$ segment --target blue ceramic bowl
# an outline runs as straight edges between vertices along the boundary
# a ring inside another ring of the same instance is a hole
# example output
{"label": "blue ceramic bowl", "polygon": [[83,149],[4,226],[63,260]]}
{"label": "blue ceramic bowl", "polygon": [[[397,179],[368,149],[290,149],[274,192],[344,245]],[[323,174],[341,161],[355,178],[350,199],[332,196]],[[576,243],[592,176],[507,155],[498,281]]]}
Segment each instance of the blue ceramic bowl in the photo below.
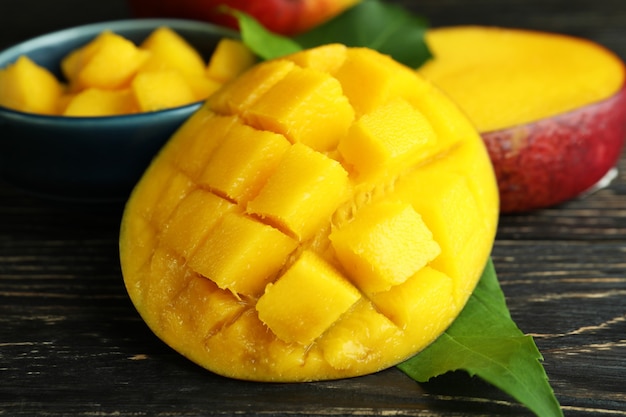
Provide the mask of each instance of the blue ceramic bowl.
{"label": "blue ceramic bowl", "polygon": [[[20,188],[42,195],[64,199],[95,201],[124,200],[155,154],[182,123],[201,106],[199,102],[185,106],[156,112],[120,116],[83,118],[39,115],[16,111],[0,106],[0,176],[6,181]],[[179,33],[207,59],[221,38],[238,36],[233,31],[206,23],[176,19],[136,19],[92,24],[63,30],[35,38],[0,52],[0,69],[5,67],[25,54],[38,64],[47,68],[60,78],[60,63],[63,57],[71,51],[89,42],[104,30],[110,30],[140,44],[156,27],[167,26]]]}

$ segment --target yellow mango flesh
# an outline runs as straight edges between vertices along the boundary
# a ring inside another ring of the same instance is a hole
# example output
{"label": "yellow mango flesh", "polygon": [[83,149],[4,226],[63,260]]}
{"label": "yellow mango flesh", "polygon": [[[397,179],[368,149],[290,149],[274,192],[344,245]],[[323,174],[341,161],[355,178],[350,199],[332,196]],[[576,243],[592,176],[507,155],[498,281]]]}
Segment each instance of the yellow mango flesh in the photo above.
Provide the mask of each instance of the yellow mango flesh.
{"label": "yellow mango flesh", "polygon": [[149,55],[146,51],[140,49],[130,41],[112,32],[104,32],[93,43],[93,48],[88,48],[83,53],[77,52],[79,63],[74,64],[69,72],[76,71],[74,88],[80,89],[90,87],[105,89],[114,89],[127,87],[140,67]]}
{"label": "yellow mango flesh", "polygon": [[174,70],[187,75],[194,75],[198,76],[203,74],[205,70],[205,64],[202,56],[179,35],[174,31],[167,27],[161,27],[154,30],[140,45],[140,49],[145,50],[150,52],[149,57],[141,66],[140,71],[162,70],[167,69]]}
{"label": "yellow mango flesh", "polygon": [[68,98],[68,101],[62,113],[64,116],[85,117],[92,117],[129,114],[137,111],[137,104],[133,95],[129,89],[111,90],[104,90],[96,88],[88,88]]}
{"label": "yellow mango flesh", "polygon": [[223,83],[234,79],[257,62],[257,58],[245,44],[239,40],[224,38],[219,41],[217,46],[210,59],[206,68],[206,75],[210,78]]}
{"label": "yellow mango flesh", "polygon": [[[481,138],[463,114],[442,93],[411,70],[370,49],[328,45],[257,65],[220,89],[175,134],[152,163],[133,192],[124,211],[120,239],[121,264],[128,293],[145,322],[164,341],[189,359],[216,373],[233,378],[262,381],[305,381],[344,378],[371,373],[394,365],[414,355],[436,339],[459,314],[475,286],[490,253],[498,220],[498,193],[492,167]],[[373,89],[356,89],[357,85],[372,85]]]}
{"label": "yellow mango flesh", "polygon": [[22,56],[13,64],[4,69],[0,69],[0,105],[22,111],[31,113],[54,114],[58,112],[58,103],[63,93],[63,87],[49,71],[39,66],[27,57]]}
{"label": "yellow mango flesh", "polygon": [[622,87],[625,75],[622,61],[611,52],[592,42],[563,35],[493,27],[467,26],[430,29],[425,36],[434,58],[418,69],[419,74],[432,81],[452,98],[468,115],[480,132],[488,132],[536,121],[572,110],[610,97]]}
{"label": "yellow mango flesh", "polygon": [[57,80],[51,72],[33,62],[27,56],[22,56],[13,64],[0,70],[0,105],[26,112],[74,117],[98,117],[156,111],[185,105],[204,100],[216,91],[226,82],[238,76],[256,62],[256,56],[240,41],[226,38],[220,39],[208,63],[192,45],[170,28],[161,26],[150,33],[139,46],[112,31],[104,31],[87,43],[70,52],[61,60],[60,65],[65,80]]}
{"label": "yellow mango flesh", "polygon": [[168,70],[163,70],[159,71],[143,72],[136,75],[133,80],[130,87],[133,92],[139,107],[140,111],[145,112],[162,110],[167,108],[180,106],[191,103],[196,100],[196,95],[183,76],[179,72]]}

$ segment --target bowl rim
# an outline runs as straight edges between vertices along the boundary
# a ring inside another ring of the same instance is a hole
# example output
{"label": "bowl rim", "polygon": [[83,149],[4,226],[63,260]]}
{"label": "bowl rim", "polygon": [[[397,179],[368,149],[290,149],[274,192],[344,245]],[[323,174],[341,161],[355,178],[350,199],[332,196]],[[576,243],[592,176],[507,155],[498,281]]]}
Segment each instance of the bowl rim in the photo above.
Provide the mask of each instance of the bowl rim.
{"label": "bowl rim", "polygon": [[[0,52],[0,70],[15,62],[22,55],[26,55],[32,50],[44,48],[50,45],[54,45],[69,38],[87,38],[95,36],[105,30],[117,31],[132,30],[148,30],[163,26],[167,26],[175,30],[189,30],[201,33],[216,33],[226,37],[240,38],[240,34],[233,29],[198,20],[178,18],[135,18],[97,22],[61,29],[34,37],[12,45]],[[194,111],[200,107],[205,100],[200,100],[185,105],[154,111],[129,114],[105,116],[90,116],[78,117],[24,112],[0,105],[0,113],[4,113],[9,117],[15,118],[34,119],[43,121],[67,123],[68,122],[93,124],[96,120],[109,121],[113,119],[121,120],[130,119],[134,120],[166,113],[179,112],[185,113]]]}

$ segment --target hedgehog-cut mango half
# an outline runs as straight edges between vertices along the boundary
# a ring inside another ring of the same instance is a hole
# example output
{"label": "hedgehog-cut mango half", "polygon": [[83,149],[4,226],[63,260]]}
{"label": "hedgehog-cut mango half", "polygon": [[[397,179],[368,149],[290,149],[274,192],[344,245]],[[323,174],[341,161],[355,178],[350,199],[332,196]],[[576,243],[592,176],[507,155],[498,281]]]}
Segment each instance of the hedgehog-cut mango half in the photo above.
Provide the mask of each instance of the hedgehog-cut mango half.
{"label": "hedgehog-cut mango half", "polygon": [[145,322],[160,339],[190,360],[217,374],[243,380],[286,382],[328,380],[369,374],[392,366],[416,354],[440,336],[459,314],[476,285],[491,252],[498,220],[498,193],[493,169],[481,138],[466,117],[441,92],[410,69],[373,50],[330,44],[258,64],[219,90],[176,133],[155,158],[131,194],[122,219],[120,246],[122,271],[129,296]]}

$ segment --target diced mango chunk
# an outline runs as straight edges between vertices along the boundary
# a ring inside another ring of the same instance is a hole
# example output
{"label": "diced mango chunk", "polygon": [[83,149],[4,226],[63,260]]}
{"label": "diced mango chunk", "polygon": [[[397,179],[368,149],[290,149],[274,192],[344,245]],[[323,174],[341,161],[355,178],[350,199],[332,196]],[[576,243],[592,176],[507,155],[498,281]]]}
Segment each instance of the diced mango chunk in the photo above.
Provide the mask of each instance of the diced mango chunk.
{"label": "diced mango chunk", "polygon": [[335,77],[341,83],[343,90],[353,107],[357,116],[370,112],[394,98],[413,94],[420,95],[428,85],[424,81],[411,75],[412,70],[399,65],[388,56],[383,56],[372,50],[365,48],[352,48],[347,51],[345,60],[342,66],[335,71]]}
{"label": "diced mango chunk", "polygon": [[219,41],[208,63],[206,70],[207,77],[223,83],[230,81],[238,76],[257,62],[257,58],[247,46],[242,41],[228,38],[224,38]]}
{"label": "diced mango chunk", "polygon": [[193,273],[191,279],[181,292],[176,295],[171,309],[164,309],[164,316],[174,325],[181,322],[194,323],[189,329],[189,337],[193,333],[211,334],[216,332],[231,321],[245,309],[245,305],[238,300],[231,292],[219,289],[212,281]]}
{"label": "diced mango chunk", "polygon": [[262,293],[267,283],[273,280],[277,272],[286,262],[289,255],[297,246],[296,241],[272,227],[240,214],[227,212],[209,232],[192,257],[188,261],[191,268],[215,282],[220,288],[230,290],[233,294],[251,296],[257,296]]}
{"label": "diced mango chunk", "polygon": [[214,151],[203,172],[199,179],[200,184],[229,199],[240,203],[244,203],[258,194],[268,177],[272,174],[285,152],[289,147],[289,143],[284,136],[268,131],[260,131],[243,124],[234,124]]}
{"label": "diced mango chunk", "polygon": [[307,251],[301,255],[295,263],[273,284],[269,284],[264,293],[259,299],[256,306],[260,319],[281,339],[285,341],[308,345],[316,339],[361,297],[360,293],[337,271],[324,260],[312,252]]}
{"label": "diced mango chunk", "polygon": [[[453,282],[450,277],[426,265],[403,283],[393,287],[387,291],[369,295],[377,309],[402,329],[410,329],[420,328],[424,334],[426,329],[434,323],[441,322],[456,307],[453,298]],[[434,304],[438,307],[433,308]]]}
{"label": "diced mango chunk", "polygon": [[[389,319],[374,308],[372,304],[362,299],[351,309],[350,314],[343,315],[318,341],[319,347],[322,351],[324,357],[334,369],[345,370],[351,369],[354,363],[373,364],[382,360],[385,354],[378,346],[387,342],[395,340],[401,335],[400,329]],[[393,342],[388,344],[388,349],[394,349]]]}
{"label": "diced mango chunk", "polygon": [[167,27],[161,27],[154,30],[140,45],[141,49],[151,52],[149,57],[142,66],[141,71],[148,71],[168,69],[174,70],[183,74],[200,76],[204,73],[205,63],[202,57],[187,41],[174,31]]}
{"label": "diced mango chunk", "polygon": [[225,199],[221,198],[210,192],[200,189],[196,189],[184,197],[173,212],[169,220],[162,236],[162,243],[167,246],[187,259],[192,257],[197,247],[208,233],[211,228],[216,224],[219,218],[229,211],[235,211],[236,206]]}
{"label": "diced mango chunk", "polygon": [[130,90],[125,89],[117,90],[106,90],[95,88],[88,88],[72,96],[68,101],[62,114],[68,116],[95,117],[128,114],[137,112],[137,104],[133,95]]}
{"label": "diced mango chunk", "polygon": [[388,290],[393,286],[401,284],[439,255],[441,249],[421,217],[409,204],[385,201],[362,208],[352,221],[333,231],[329,237],[341,263],[354,283],[366,293],[374,293]]}
{"label": "diced mango chunk", "polygon": [[345,45],[337,43],[333,43],[314,48],[301,51],[290,55],[284,58],[295,63],[300,67],[311,68],[325,72],[333,75],[342,65],[346,58],[346,53],[348,49]]}
{"label": "diced mango chunk", "polygon": [[354,113],[337,80],[324,72],[308,68],[293,68],[245,111],[243,116],[247,123],[260,129],[273,131],[284,135],[293,143],[303,143],[317,150],[324,151],[334,148],[341,137],[345,135],[353,120]]}
{"label": "diced mango chunk", "polygon": [[437,141],[437,137],[427,119],[404,99],[397,98],[360,117],[352,126],[347,134],[339,143],[338,150],[348,163],[352,165],[359,174],[364,175],[386,171],[396,173],[403,168],[420,161],[435,153]]}
{"label": "diced mango chunk", "polygon": [[208,101],[211,110],[219,114],[230,115],[241,115],[264,94],[289,73],[294,68],[295,63],[285,60],[275,60],[266,62],[264,65],[257,66],[247,71],[238,78],[238,82],[228,84],[211,96]]}
{"label": "diced mango chunk", "polygon": [[4,69],[0,69],[0,105],[22,111],[31,113],[54,114],[57,112],[58,102],[63,92],[63,88],[51,72],[44,68],[39,66],[29,58],[25,56],[21,56],[15,63]]}
{"label": "diced mango chunk", "polygon": [[240,118],[233,116],[220,116],[203,108],[194,114],[187,123],[182,126],[179,131],[180,143],[173,143],[172,157],[176,166],[196,181],[206,167],[214,151],[221,143],[224,136],[234,127],[241,124]]}
{"label": "diced mango chunk", "polygon": [[121,36],[110,32],[104,32],[95,44],[95,50],[90,49],[84,53],[78,64],[72,71],[76,71],[76,88],[94,87],[105,89],[115,89],[128,86],[139,68],[149,56],[147,52],[138,48],[135,44]]}
{"label": "diced mango chunk", "polygon": [[106,30],[86,44],[72,51],[61,60],[61,69],[63,74],[67,80],[77,80],[79,74],[83,68],[99,50],[103,43],[110,42],[107,38],[119,36],[108,30]]}
{"label": "diced mango chunk", "polygon": [[[16,64],[0,70],[0,105],[26,112],[81,117],[111,116],[161,110],[185,105],[204,100],[221,88],[225,82],[236,77],[253,65],[256,59],[250,50],[239,40],[222,38],[208,67],[202,55],[185,39],[173,30],[164,26],[154,30],[139,46],[120,35],[109,30],[103,31],[90,41],[67,54],[60,62],[61,71],[66,80],[57,80],[54,75],[22,55]],[[128,89],[134,94],[128,98]]]}
{"label": "diced mango chunk", "polygon": [[248,203],[247,212],[262,218],[271,223],[277,225],[300,240],[304,240],[311,236],[324,222],[329,220],[332,214],[345,199],[349,184],[347,171],[336,161],[301,144],[296,144],[286,151],[275,171],[268,179],[266,183],[255,198]]}
{"label": "diced mango chunk", "polygon": [[471,290],[461,283],[462,277],[469,270],[481,270],[485,265],[477,265],[473,260],[472,252],[482,238],[486,226],[474,194],[470,188],[466,177],[450,172],[442,172],[438,170],[433,170],[427,167],[410,175],[410,182],[402,182],[398,188],[398,192],[403,193],[405,197],[422,216],[424,222],[432,232],[434,238],[441,247],[441,255],[432,262],[432,266],[447,274],[455,280],[456,291],[455,295],[459,301],[464,300],[468,297]]}
{"label": "diced mango chunk", "polygon": [[195,94],[183,76],[179,73],[174,71],[164,70],[165,71],[143,72],[135,77],[132,82],[131,87],[141,111],[145,112],[162,110],[168,108],[176,107],[188,104],[195,101]]}

